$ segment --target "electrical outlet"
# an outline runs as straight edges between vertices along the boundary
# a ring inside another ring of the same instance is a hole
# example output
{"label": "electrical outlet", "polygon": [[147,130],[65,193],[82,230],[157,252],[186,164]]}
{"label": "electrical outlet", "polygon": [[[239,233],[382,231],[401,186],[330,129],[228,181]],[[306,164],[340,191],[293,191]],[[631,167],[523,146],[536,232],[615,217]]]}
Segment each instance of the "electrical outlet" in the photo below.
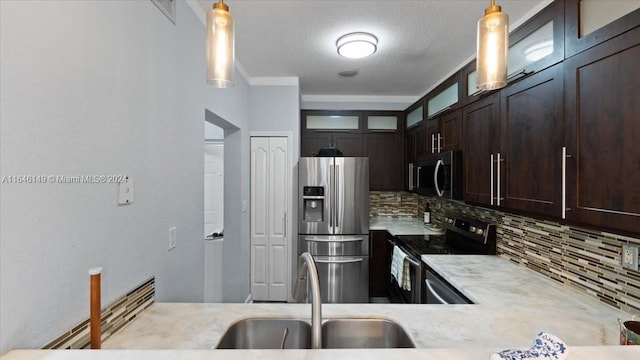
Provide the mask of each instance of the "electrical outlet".
{"label": "electrical outlet", "polygon": [[176,227],[172,227],[168,229],[169,233],[169,239],[168,250],[171,250],[175,248],[176,246]]}
{"label": "electrical outlet", "polygon": [[623,268],[630,269],[636,271],[639,269],[638,265],[639,258],[638,246],[627,245],[623,245],[622,249],[622,253],[621,260]]}

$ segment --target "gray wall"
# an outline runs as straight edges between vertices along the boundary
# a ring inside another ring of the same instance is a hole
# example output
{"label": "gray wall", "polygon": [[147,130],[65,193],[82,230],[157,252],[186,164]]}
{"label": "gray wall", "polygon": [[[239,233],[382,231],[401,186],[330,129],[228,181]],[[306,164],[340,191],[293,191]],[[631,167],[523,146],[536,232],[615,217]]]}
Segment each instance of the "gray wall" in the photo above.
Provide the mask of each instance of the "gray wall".
{"label": "gray wall", "polygon": [[[0,354],[14,348],[37,348],[88,317],[88,268],[102,265],[102,300],[105,305],[155,275],[157,301],[200,302],[203,298],[203,121],[208,110],[226,120],[234,130],[225,130],[225,146],[236,158],[225,170],[225,191],[231,195],[225,210],[225,232],[232,251],[248,255],[248,213],[241,212],[241,202],[249,198],[248,161],[249,85],[236,70],[236,87],[216,90],[205,83],[204,26],[185,2],[177,1],[177,25],[172,24],[150,1],[0,1],[0,93],[0,155],[1,176],[36,175],[130,175],[135,181],[135,203],[123,207],[116,204],[116,184],[28,184],[2,183],[0,202]],[[248,290],[248,267],[237,274],[241,281],[228,294],[227,301],[245,300]],[[177,248],[168,252],[168,227],[177,227]],[[236,266],[225,263],[225,273],[235,275]]]}

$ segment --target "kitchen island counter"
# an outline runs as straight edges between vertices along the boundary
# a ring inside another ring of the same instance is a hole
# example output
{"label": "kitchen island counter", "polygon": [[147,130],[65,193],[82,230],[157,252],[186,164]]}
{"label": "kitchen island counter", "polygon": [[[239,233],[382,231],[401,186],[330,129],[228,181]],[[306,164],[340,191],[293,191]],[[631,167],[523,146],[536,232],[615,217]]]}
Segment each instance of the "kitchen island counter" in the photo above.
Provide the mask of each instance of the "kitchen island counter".
{"label": "kitchen island counter", "polygon": [[[342,359],[365,360],[411,359],[432,360],[486,360],[498,349],[483,348],[481,349],[396,349],[369,350],[357,349],[335,350],[218,350],[214,351],[200,350],[105,350],[101,351],[85,350],[24,350],[14,351],[2,357],[3,360],[56,360],[60,359],[71,360],[184,360],[244,360],[248,359],[269,360],[331,360]],[[569,347],[566,360],[637,360],[640,355],[640,347],[628,346],[593,346],[591,347]]]}
{"label": "kitchen island counter", "polygon": [[[618,317],[631,317],[628,313],[615,309],[583,294],[560,285],[536,273],[496,256],[438,255],[424,255],[423,260],[479,303],[472,305],[369,304],[323,304],[323,318],[344,318],[381,317],[399,322],[414,340],[418,349],[334,350],[226,350],[205,351],[214,348],[226,329],[237,320],[252,317],[276,317],[310,319],[311,304],[258,303],[250,304],[155,303],[135,320],[103,343],[103,349],[123,349],[119,351],[15,351],[6,355],[6,360],[41,359],[161,359],[168,358],[193,359],[299,359],[318,360],[342,358],[376,360],[418,355],[422,359],[488,359],[490,354],[501,349],[530,347],[536,335],[542,331],[557,335],[569,345],[570,359],[640,359],[640,346],[601,346],[618,344]],[[487,277],[491,274],[501,274],[488,283]]]}
{"label": "kitchen island counter", "polygon": [[[571,346],[616,345],[619,341],[618,318],[629,318],[631,314],[618,310],[575,290],[563,286],[533,271],[519,266],[497,256],[449,255],[423,255],[423,261],[432,266],[476,303],[472,305],[382,304],[323,304],[323,319],[382,317],[398,322],[414,340],[418,348],[528,348],[538,333],[544,331],[558,336]],[[311,304],[258,303],[254,304],[210,304],[156,303],[125,328],[107,340],[102,347],[114,349],[213,349],[226,329],[237,320],[252,317],[280,317],[310,319]]]}

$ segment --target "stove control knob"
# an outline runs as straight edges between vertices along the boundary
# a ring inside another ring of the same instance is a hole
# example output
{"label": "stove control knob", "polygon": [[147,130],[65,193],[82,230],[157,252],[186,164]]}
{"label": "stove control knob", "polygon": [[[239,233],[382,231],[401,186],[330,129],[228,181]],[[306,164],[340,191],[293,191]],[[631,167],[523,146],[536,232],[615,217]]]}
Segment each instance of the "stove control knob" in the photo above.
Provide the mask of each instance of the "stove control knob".
{"label": "stove control knob", "polygon": [[476,232],[478,235],[482,235],[484,232],[485,231],[481,228],[478,228]]}
{"label": "stove control knob", "polygon": [[474,226],[470,226],[469,231],[473,233],[477,232],[476,231],[476,227]]}
{"label": "stove control knob", "polygon": [[451,224],[455,221],[451,218],[447,218],[446,221]]}

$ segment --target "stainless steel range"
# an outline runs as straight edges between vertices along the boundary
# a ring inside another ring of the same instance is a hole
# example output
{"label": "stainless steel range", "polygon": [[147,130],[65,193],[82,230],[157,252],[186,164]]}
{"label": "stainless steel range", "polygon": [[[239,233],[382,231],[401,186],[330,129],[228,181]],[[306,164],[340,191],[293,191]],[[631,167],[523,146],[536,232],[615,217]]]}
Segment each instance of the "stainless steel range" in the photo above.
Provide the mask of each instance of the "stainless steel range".
{"label": "stainless steel range", "polygon": [[496,233],[495,226],[478,220],[451,217],[447,217],[443,226],[445,230],[445,235],[398,235],[388,239],[389,267],[390,273],[393,260],[394,247],[396,247],[406,255],[406,260],[409,264],[409,276],[411,280],[409,286],[401,286],[392,275],[389,293],[390,302],[415,303],[472,303],[419,259],[422,254],[463,255],[496,255]]}

